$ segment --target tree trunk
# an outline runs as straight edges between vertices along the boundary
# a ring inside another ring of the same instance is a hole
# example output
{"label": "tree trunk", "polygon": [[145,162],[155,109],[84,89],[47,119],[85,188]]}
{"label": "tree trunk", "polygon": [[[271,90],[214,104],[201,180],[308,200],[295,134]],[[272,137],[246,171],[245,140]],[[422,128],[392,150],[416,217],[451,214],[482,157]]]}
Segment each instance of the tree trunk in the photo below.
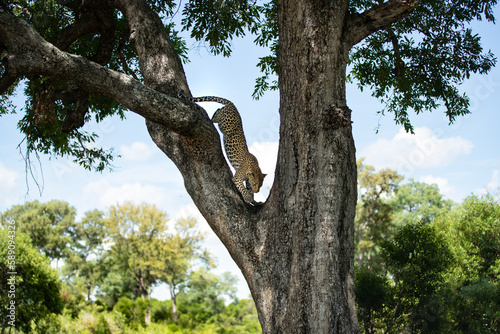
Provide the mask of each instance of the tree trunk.
{"label": "tree trunk", "polygon": [[112,98],[131,110],[145,117],[148,130],[154,142],[176,165],[183,176],[186,189],[204,217],[226,247],[246,278],[257,307],[263,333],[358,333],[353,281],[354,255],[354,219],[356,200],[356,163],[349,109],[346,104],[345,91],[346,67],[350,48],[371,33],[406,17],[417,4],[419,0],[390,0],[359,14],[348,14],[348,0],[276,0],[278,17],[279,36],[280,139],[274,183],[267,201],[261,206],[252,206],[244,202],[233,182],[230,169],[222,153],[220,137],[205,111],[189,101],[176,99],[180,90],[191,96],[182,67],[160,19],[144,0],[115,0],[110,2],[120,10],[126,18],[136,47],[144,83],[80,57],[69,55],[44,40],[28,25],[12,15],[0,13],[0,39],[9,49],[7,73],[10,77],[33,75],[51,76],[80,89]]}
{"label": "tree trunk", "polygon": [[346,105],[345,90],[346,70],[349,49],[376,29],[384,13],[390,12],[390,5],[399,6],[399,19],[408,14],[410,1],[396,1],[352,17],[347,14],[348,1],[278,0],[279,46],[280,126],[279,152],[274,182],[269,198],[263,206],[253,207],[243,202],[231,179],[230,171],[220,152],[219,138],[213,147],[214,135],[192,141],[176,134],[155,123],[148,123],[148,128],[154,141],[176,164],[184,177],[186,188],[199,210],[226,247],[246,278],[257,307],[263,333],[359,333],[354,292],[354,217],[357,198],[355,149],[352,134],[350,111]]}
{"label": "tree trunk", "polygon": [[320,4],[316,1],[278,1],[280,92],[280,142],[275,182],[266,209],[267,225],[272,226],[268,231],[261,257],[260,269],[263,273],[261,286],[251,289],[261,315],[264,333],[358,333],[355,305],[353,280],[354,258],[354,219],[356,200],[356,171],[355,152],[350,119],[350,110],[346,107],[345,94],[345,72],[349,48],[341,40],[347,2],[336,4]]}
{"label": "tree trunk", "polygon": [[145,323],[146,325],[150,325],[151,321],[151,287],[148,287],[148,291],[147,298],[148,305],[145,311]]}
{"label": "tree trunk", "polygon": [[172,317],[175,323],[179,322],[178,321],[178,313],[176,301],[176,294],[174,290],[173,284],[169,284],[169,287],[172,304]]}

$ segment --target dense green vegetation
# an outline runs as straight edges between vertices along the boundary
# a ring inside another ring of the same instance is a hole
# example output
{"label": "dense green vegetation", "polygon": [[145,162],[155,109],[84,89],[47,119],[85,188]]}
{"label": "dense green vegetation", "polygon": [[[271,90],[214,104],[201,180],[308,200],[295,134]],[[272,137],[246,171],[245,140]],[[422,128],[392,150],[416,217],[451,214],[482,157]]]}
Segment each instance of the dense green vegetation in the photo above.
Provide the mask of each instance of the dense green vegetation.
{"label": "dense green vegetation", "polygon": [[[9,226],[15,225],[16,261],[16,328],[24,333],[261,333],[260,326],[252,299],[237,300],[236,295],[236,280],[230,273],[214,274],[214,259],[202,246],[204,236],[193,218],[187,217],[174,222],[169,221],[166,214],[152,205],[126,203],[109,208],[107,212],[89,211],[77,222],[76,210],[67,203],[59,201],[44,203],[35,201],[12,207],[1,215],[0,238],[3,244],[9,244]],[[360,328],[365,333],[499,333],[500,323],[500,203],[491,196],[470,196],[459,204],[443,198],[437,186],[410,180],[404,183],[402,176],[389,169],[378,171],[359,160],[358,164],[359,194],[356,221],[356,293]],[[8,328],[9,287],[1,284],[0,309],[4,329]],[[169,300],[161,301],[151,298],[151,288],[165,282],[170,292]],[[9,269],[8,247],[2,247],[0,263],[2,281],[7,281]]]}
{"label": "dense green vegetation", "polygon": [[[229,273],[214,274],[214,258],[201,246],[204,238],[194,218],[189,217],[170,222],[166,214],[152,205],[127,203],[111,207],[106,213],[95,210],[86,213],[80,221],[75,220],[76,210],[66,202],[56,201],[41,203],[35,201],[12,207],[1,215],[0,239],[2,245],[8,245],[8,234],[15,238],[15,264],[11,265],[7,247],[1,247],[0,276],[5,283],[14,271],[16,296],[9,297],[9,285],[1,284],[1,317],[3,321],[2,331],[13,328],[26,333],[261,333],[253,300],[240,300],[236,298],[236,278]],[[151,298],[151,289],[164,282],[170,290],[170,300],[162,301]],[[10,300],[16,303],[15,327],[9,326]]]}
{"label": "dense green vegetation", "polygon": [[360,196],[356,221],[358,237],[357,252],[356,292],[360,327],[367,333],[500,333],[500,203],[491,196],[469,196],[460,205],[444,199],[436,186],[411,180],[401,185],[402,177],[393,171],[387,170],[376,172],[373,167],[363,165],[363,161],[358,161]]}

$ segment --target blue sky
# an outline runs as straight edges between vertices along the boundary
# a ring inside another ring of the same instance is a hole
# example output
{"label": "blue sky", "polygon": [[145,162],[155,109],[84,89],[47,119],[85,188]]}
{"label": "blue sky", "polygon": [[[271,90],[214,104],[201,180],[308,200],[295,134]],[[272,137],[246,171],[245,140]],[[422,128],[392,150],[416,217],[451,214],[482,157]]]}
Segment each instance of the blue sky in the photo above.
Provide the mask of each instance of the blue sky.
{"label": "blue sky", "polygon": [[[198,218],[201,229],[207,232],[206,246],[218,259],[218,271],[230,271],[239,276],[239,298],[248,297],[248,289],[237,267],[196,209],[184,188],[182,177],[173,164],[154,144],[148,135],[143,119],[129,112],[125,121],[114,118],[98,124],[86,124],[86,129],[97,133],[101,136],[97,144],[113,148],[123,157],[114,163],[115,171],[99,173],[87,172],[67,159],[56,159],[41,155],[40,164],[33,158],[35,179],[44,186],[41,195],[31,176],[25,174],[25,165],[17,147],[23,140],[16,127],[20,114],[0,117],[0,212],[14,205],[33,200],[48,201],[53,199],[64,200],[77,208],[79,217],[86,211],[96,209],[106,210],[109,206],[128,200],[138,203],[145,201],[156,205],[167,213],[172,220],[190,214]],[[358,158],[365,157],[367,163],[379,169],[388,167],[397,170],[408,179],[438,184],[442,193],[448,198],[459,201],[472,193],[480,194],[489,191],[498,194],[500,187],[500,67],[496,67],[488,76],[473,76],[459,88],[471,98],[472,114],[459,119],[450,126],[442,110],[411,116],[416,134],[406,134],[400,126],[395,125],[391,114],[382,117],[376,112],[383,108],[367,91],[361,92],[353,84],[347,87],[348,106],[353,110],[353,129]],[[186,76],[194,96],[215,95],[232,100],[241,112],[247,140],[267,177],[257,200],[264,200],[270,188],[276,160],[279,122],[278,114],[279,100],[277,92],[270,92],[256,102],[251,97],[255,79],[259,74],[256,64],[259,56],[266,55],[266,50],[253,46],[253,36],[233,42],[233,55],[229,58],[210,56],[203,46],[189,41],[191,62],[185,65]],[[473,26],[475,32],[481,34],[484,48],[500,56],[499,26],[481,21]],[[152,294],[160,300],[168,297],[165,287],[158,287]],[[211,116],[218,104],[202,103]],[[24,105],[23,97],[20,93],[14,101],[21,109]],[[500,17],[498,6],[495,13]]]}

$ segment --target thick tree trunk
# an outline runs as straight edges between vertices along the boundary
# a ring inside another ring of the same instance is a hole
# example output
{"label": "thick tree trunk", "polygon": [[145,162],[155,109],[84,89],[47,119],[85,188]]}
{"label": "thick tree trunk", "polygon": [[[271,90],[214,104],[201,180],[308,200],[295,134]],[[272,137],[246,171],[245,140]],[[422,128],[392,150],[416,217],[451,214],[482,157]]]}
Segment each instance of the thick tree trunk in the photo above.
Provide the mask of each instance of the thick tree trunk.
{"label": "thick tree trunk", "polygon": [[133,111],[145,117],[149,133],[156,144],[177,166],[184,178],[186,189],[201,212],[240,268],[248,283],[256,304],[264,333],[358,333],[353,282],[354,252],[354,219],[356,199],[356,164],[349,110],[345,98],[345,74],[349,49],[371,33],[407,16],[419,0],[390,0],[361,14],[348,14],[348,0],[277,0],[279,35],[280,142],[274,183],[268,200],[261,206],[251,206],[244,202],[233,182],[231,172],[223,156],[218,134],[205,111],[194,104],[176,99],[180,89],[190,95],[182,67],[161,21],[144,0],[114,0],[107,2],[120,10],[127,19],[137,51],[145,84],[83,58],[65,53],[43,39],[26,23],[11,15],[0,12],[0,42],[7,44],[10,54],[3,59],[8,62],[5,75],[10,79],[26,75],[40,75],[53,77],[81,90],[104,95],[114,99]]}
{"label": "thick tree trunk", "polygon": [[267,224],[272,227],[268,232],[260,266],[264,276],[261,285],[251,290],[261,314],[264,333],[358,333],[355,305],[353,280],[354,258],[354,219],[356,199],[356,173],[355,152],[350,119],[350,112],[346,106],[345,95],[345,73],[348,49],[341,40],[347,2],[326,4],[315,1],[278,1],[278,11],[280,42],[279,55],[280,83],[280,142],[275,182],[266,208]]}

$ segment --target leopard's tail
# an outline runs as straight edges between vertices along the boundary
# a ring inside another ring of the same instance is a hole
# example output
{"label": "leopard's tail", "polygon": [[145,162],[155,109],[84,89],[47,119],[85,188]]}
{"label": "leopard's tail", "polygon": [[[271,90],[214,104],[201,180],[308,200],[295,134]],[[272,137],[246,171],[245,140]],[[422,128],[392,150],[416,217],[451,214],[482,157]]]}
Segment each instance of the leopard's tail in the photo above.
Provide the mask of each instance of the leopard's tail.
{"label": "leopard's tail", "polygon": [[226,99],[214,96],[205,96],[201,97],[196,97],[191,99],[195,102],[215,102],[220,103],[226,105],[230,105],[234,104],[230,101]]}
{"label": "leopard's tail", "polygon": [[226,105],[223,107],[218,109],[214,114],[211,119],[213,123],[219,123],[222,121],[223,117],[223,113],[230,108],[236,110],[234,104],[230,101],[226,99],[214,96],[203,96],[205,97],[200,97],[192,98],[193,102],[215,102],[220,103]]}

